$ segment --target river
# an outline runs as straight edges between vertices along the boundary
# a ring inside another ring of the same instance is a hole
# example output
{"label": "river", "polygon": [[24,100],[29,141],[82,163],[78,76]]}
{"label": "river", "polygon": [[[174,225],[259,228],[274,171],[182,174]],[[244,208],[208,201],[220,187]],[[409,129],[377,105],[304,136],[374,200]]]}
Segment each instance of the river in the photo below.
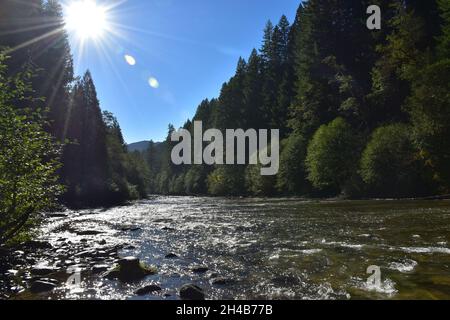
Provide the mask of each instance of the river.
{"label": "river", "polygon": [[[60,215],[54,215],[41,226],[39,239],[51,243],[53,250],[37,252],[31,262],[54,267],[59,273],[53,276],[62,282],[51,292],[33,294],[24,289],[13,298],[20,299],[178,299],[178,290],[183,284],[194,283],[203,289],[207,299],[450,299],[450,201],[311,201],[299,199],[237,199],[190,197],[154,197],[125,206],[108,209],[67,211]],[[82,254],[73,252],[89,249],[104,253],[106,249],[120,244],[119,256],[135,256],[147,264],[156,266],[158,272],[138,282],[128,283],[105,279],[102,275],[88,272],[92,265],[101,263],[112,267],[115,261],[113,256],[101,255],[84,259]],[[67,285],[64,281],[68,276],[64,269],[75,263],[83,269],[80,285]],[[134,293],[138,288],[151,283],[158,285],[163,289],[158,293],[139,296]],[[368,266],[378,266],[381,274],[381,284],[368,283]],[[193,272],[198,265],[205,268],[199,272]],[[23,279],[33,279],[26,271]]]}

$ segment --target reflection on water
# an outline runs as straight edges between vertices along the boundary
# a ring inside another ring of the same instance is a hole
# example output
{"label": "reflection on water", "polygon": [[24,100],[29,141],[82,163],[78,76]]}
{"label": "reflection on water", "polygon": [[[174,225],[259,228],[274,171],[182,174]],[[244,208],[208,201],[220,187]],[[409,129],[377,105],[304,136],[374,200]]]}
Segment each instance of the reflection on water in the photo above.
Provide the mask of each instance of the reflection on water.
{"label": "reflection on water", "polygon": [[[195,283],[205,290],[208,299],[349,299],[382,298],[405,299],[421,298],[430,299],[450,299],[450,201],[427,202],[407,201],[352,201],[318,202],[295,199],[226,199],[182,197],[156,197],[132,205],[105,210],[72,212],[69,218],[53,218],[44,228],[43,238],[58,246],[58,241],[98,243],[128,243],[127,249],[121,251],[121,255],[135,255],[145,262],[158,267],[158,274],[137,283],[128,284],[107,280],[98,275],[82,274],[82,289],[65,286],[53,291],[47,298],[120,299],[177,299],[177,291],[185,283]],[[147,283],[158,283],[164,290],[155,296],[138,297],[132,292]],[[372,265],[381,267],[381,286],[375,287],[367,284],[367,267]],[[95,230],[103,233],[75,235],[68,225],[79,230]],[[192,272],[194,266],[206,266],[207,272]],[[123,225],[135,227],[125,231]]]}

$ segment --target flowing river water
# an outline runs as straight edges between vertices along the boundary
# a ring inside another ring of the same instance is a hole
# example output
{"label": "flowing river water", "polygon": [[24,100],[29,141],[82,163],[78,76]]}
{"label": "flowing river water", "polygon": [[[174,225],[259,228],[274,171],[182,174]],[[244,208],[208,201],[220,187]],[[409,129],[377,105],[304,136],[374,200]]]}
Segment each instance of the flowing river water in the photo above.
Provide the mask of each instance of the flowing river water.
{"label": "flowing river water", "polygon": [[[54,267],[60,272],[53,276],[62,282],[51,292],[33,294],[24,288],[13,298],[20,299],[179,299],[178,291],[182,285],[191,283],[203,288],[207,299],[450,299],[450,201],[312,201],[297,199],[239,199],[184,197],[155,197],[125,206],[100,210],[66,211],[61,216],[53,215],[41,228],[40,239],[52,244],[52,253],[37,253],[32,262]],[[113,267],[115,260],[106,254],[107,248],[120,245],[119,256],[136,256],[145,264],[157,266],[157,274],[133,283],[122,283],[117,280],[108,280],[100,275],[89,271],[95,263]],[[82,269],[80,285],[67,285],[64,281],[68,276],[66,269],[75,263]],[[368,266],[379,266],[381,273],[380,285],[367,283]],[[142,286],[153,283],[160,286],[162,291],[144,296],[133,293]],[[72,249],[94,251],[92,255],[76,252]],[[193,272],[197,266],[204,266],[203,270]],[[26,271],[23,278],[32,279]]]}

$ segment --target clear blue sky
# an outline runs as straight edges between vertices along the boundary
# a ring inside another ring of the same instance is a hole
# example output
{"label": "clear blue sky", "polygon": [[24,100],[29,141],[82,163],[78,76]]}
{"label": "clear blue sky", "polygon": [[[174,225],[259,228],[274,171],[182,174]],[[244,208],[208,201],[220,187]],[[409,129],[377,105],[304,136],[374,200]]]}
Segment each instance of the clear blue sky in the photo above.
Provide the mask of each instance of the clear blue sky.
{"label": "clear blue sky", "polygon": [[[96,40],[87,39],[82,55],[77,48],[77,40],[75,36],[71,36],[76,72],[79,76],[87,69],[91,70],[97,89],[102,109],[112,111],[120,122],[125,139],[129,143],[144,140],[161,141],[166,137],[168,124],[172,122],[177,127],[182,126],[185,121],[193,116],[198,105],[203,99],[217,97],[223,82],[227,81],[234,73],[239,55],[247,58],[253,47],[260,48],[264,25],[269,18],[276,23],[282,14],[286,14],[291,23],[301,0],[120,0],[121,4],[110,11],[108,15],[113,31]],[[160,86],[156,89],[151,87],[148,82],[149,77],[157,78]],[[133,56],[137,63],[133,66],[128,65],[124,58],[125,54]],[[108,5],[119,1],[96,0],[98,4]],[[66,3],[77,0],[61,0]]]}

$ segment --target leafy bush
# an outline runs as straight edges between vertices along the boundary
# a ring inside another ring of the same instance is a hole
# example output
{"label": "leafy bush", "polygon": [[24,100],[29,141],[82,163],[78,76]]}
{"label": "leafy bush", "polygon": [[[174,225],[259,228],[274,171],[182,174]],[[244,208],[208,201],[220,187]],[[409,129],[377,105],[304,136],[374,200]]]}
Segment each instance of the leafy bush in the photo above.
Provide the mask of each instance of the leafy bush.
{"label": "leafy bush", "polygon": [[276,176],[265,176],[261,175],[261,165],[249,165],[246,170],[245,175],[245,183],[247,192],[252,195],[259,196],[269,196],[275,194]]}
{"label": "leafy bush", "polygon": [[57,196],[62,192],[62,188],[57,182],[58,178],[55,172],[59,167],[58,157],[59,149],[54,143],[52,137],[43,130],[46,123],[40,110],[18,109],[13,107],[12,101],[27,101],[27,97],[31,90],[27,83],[32,74],[27,72],[11,79],[6,77],[6,69],[2,62],[6,59],[0,55],[0,218],[0,244],[20,238],[37,222],[37,212],[47,209],[54,204]]}
{"label": "leafy bush", "polygon": [[208,191],[210,195],[219,196],[240,195],[243,193],[244,185],[244,173],[241,167],[233,166],[229,166],[223,165],[214,170],[208,177],[207,180]]}
{"label": "leafy bush", "polygon": [[411,135],[411,127],[407,125],[398,123],[384,126],[379,128],[374,131],[362,155],[360,174],[363,179],[377,195],[386,196],[403,196],[416,194],[419,190],[414,190],[415,186],[423,186],[425,183],[420,183],[422,167],[421,163],[417,157],[418,153],[413,143]]}
{"label": "leafy bush", "polygon": [[335,191],[342,191],[345,185],[356,170],[359,157],[359,145],[358,140],[349,124],[342,118],[338,118],[327,125],[323,125],[317,130],[308,146],[306,161],[305,161],[308,174],[308,179],[316,189],[332,189]]}
{"label": "leafy bush", "polygon": [[280,169],[277,178],[277,188],[279,192],[286,194],[302,194],[306,192],[308,188],[308,184],[305,178],[306,177],[305,162],[307,145],[305,139],[300,135],[294,133],[282,143],[284,144],[280,158]]}
{"label": "leafy bush", "polygon": [[185,176],[184,186],[186,194],[191,195],[206,194],[206,185],[207,171],[205,167],[199,165],[195,165],[190,167]]}

